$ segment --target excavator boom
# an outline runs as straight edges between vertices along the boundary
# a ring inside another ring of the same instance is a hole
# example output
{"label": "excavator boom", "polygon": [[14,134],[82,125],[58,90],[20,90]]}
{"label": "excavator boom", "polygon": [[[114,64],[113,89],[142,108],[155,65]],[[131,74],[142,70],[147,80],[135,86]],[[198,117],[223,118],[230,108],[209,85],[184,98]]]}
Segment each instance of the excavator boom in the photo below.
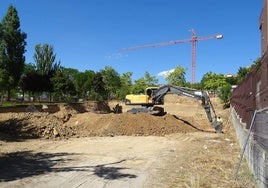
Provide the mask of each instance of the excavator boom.
{"label": "excavator boom", "polygon": [[[164,85],[150,93],[150,95],[145,95],[150,99],[150,103],[147,104],[149,105],[146,105],[146,101],[142,104],[148,108],[142,107],[144,108],[134,108],[128,111],[129,113],[133,113],[146,112],[153,114],[160,114],[155,112],[160,109],[158,108],[154,108],[154,105],[161,104],[165,103],[164,102],[164,97],[167,93],[171,93],[192,98],[199,100],[203,101],[202,102],[201,104],[205,111],[208,119],[211,124],[211,126],[215,129],[217,133],[221,133],[222,131],[222,123],[217,121],[217,116],[214,108],[210,100],[208,93],[204,91],[200,91],[188,88],[172,86],[173,85]],[[162,114],[163,114],[164,110],[160,111],[158,111]],[[127,101],[130,102],[127,104],[131,104],[131,101]]]}
{"label": "excavator boom", "polygon": [[199,91],[188,88],[172,86],[173,85],[164,85],[157,90],[152,97],[152,100],[156,103],[164,97],[167,93],[171,93],[192,98],[197,99],[202,101],[202,105],[206,112],[208,120],[212,123],[213,119],[211,114],[211,110],[212,110],[216,118],[216,114],[213,106],[207,93],[208,92],[203,91]]}

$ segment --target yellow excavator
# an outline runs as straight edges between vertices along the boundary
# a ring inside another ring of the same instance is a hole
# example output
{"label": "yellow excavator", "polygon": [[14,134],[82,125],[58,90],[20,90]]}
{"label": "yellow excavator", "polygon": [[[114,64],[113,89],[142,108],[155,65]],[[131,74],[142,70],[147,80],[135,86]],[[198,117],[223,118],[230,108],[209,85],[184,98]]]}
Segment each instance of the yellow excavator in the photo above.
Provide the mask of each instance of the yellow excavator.
{"label": "yellow excavator", "polygon": [[[163,85],[165,86],[157,87],[149,87],[145,89],[145,93],[137,95],[133,94],[126,95],[125,99],[124,100],[126,105],[138,105],[142,107],[135,107],[128,111],[128,113],[130,113],[134,114],[143,112],[144,113],[149,113],[155,115],[164,115],[165,113],[163,108],[155,105],[163,105],[164,103],[164,97],[167,93],[171,93],[192,98],[197,99],[202,101],[201,105],[205,110],[208,119],[211,124],[211,126],[215,129],[217,133],[221,133],[222,131],[222,122],[216,120],[218,119],[214,108],[211,102],[207,91],[200,91],[188,88],[169,85]],[[212,111],[214,115],[212,118],[211,111]]]}

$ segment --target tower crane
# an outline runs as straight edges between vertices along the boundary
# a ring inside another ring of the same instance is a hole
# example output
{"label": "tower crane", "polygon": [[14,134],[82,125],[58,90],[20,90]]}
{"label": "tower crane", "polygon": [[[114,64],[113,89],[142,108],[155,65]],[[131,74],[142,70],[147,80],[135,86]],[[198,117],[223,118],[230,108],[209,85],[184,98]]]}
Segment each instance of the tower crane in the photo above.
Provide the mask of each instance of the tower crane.
{"label": "tower crane", "polygon": [[173,41],[159,43],[149,44],[138,46],[131,47],[119,49],[118,52],[124,52],[133,50],[137,50],[147,48],[159,47],[164,46],[168,46],[182,43],[191,42],[192,44],[192,69],[191,82],[192,84],[195,83],[195,78],[196,60],[196,45],[197,41],[200,41],[212,39],[222,39],[223,37],[223,35],[222,34],[212,35],[213,36],[198,37],[195,32],[194,29],[189,30],[191,31],[192,37],[188,39],[177,40],[173,40]]}

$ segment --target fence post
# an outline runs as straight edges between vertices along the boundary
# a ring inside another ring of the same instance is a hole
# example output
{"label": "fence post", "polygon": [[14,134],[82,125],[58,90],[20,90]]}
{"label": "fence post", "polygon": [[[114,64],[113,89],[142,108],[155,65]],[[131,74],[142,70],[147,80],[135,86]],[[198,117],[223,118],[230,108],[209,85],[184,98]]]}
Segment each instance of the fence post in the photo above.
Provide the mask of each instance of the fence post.
{"label": "fence post", "polygon": [[250,135],[252,131],[255,119],[255,118],[257,111],[256,109],[254,112],[254,113],[253,117],[251,121],[250,129],[249,129],[245,144],[244,145],[242,152],[240,156],[240,158],[236,171],[234,176],[234,180],[236,180],[238,175],[239,169],[240,169],[243,157],[243,156],[245,152],[248,141],[250,137]]}

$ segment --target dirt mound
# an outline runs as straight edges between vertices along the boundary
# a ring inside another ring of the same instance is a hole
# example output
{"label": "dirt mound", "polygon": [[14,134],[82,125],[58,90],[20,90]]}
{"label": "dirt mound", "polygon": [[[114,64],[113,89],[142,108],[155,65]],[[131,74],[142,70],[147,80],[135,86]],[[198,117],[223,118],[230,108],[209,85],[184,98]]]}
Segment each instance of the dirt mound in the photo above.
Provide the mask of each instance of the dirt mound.
{"label": "dirt mound", "polygon": [[179,119],[175,116],[169,114],[159,117],[141,113],[139,114],[96,114],[88,112],[81,114],[68,114],[60,113],[62,114],[34,113],[21,113],[17,114],[9,113],[4,115],[12,118],[5,118],[1,117],[0,126],[1,137],[6,136],[14,138],[48,138],[46,139],[57,138],[85,137],[94,136],[116,136],[123,135],[146,136],[152,135],[161,136],[168,134],[176,133],[193,132],[198,130],[184,121]]}
{"label": "dirt mound", "polygon": [[[161,117],[157,116],[153,116],[148,114],[143,113],[135,114],[126,114],[128,113],[120,114],[113,114],[99,115],[87,113],[85,114],[79,114],[70,120],[66,125],[68,127],[72,127],[79,135],[84,136],[108,136],[129,135],[144,136],[153,135],[162,136],[168,134],[179,132],[192,132],[196,131],[196,129],[182,121],[178,119],[174,116],[167,114]],[[81,129],[85,132],[80,132]]]}
{"label": "dirt mound", "polygon": [[7,136],[15,138],[65,138],[78,137],[101,136],[116,136],[123,135],[146,136],[152,135],[161,136],[168,134],[180,132],[194,132],[196,129],[173,116],[169,114],[159,117],[141,113],[139,114],[96,114],[88,112],[89,113],[77,114],[70,114],[58,113],[54,115],[45,113],[25,113],[15,114],[11,113],[5,115],[13,118],[9,119],[5,119],[1,118],[0,129],[1,134],[0,137]]}
{"label": "dirt mound", "polygon": [[[103,114],[104,111],[98,110],[94,112],[78,108],[77,105],[61,105],[56,113],[40,112],[1,113],[0,120],[0,139],[46,138],[48,139],[59,138],[86,137],[95,136],[117,136],[121,135],[146,136],[152,135],[159,136],[175,133],[182,133],[200,131],[211,131],[211,128],[202,108],[198,109],[194,101],[183,98],[178,98],[173,95],[168,95],[167,100],[169,101],[165,107],[169,112],[164,116],[155,116],[143,113],[135,114],[130,114],[126,113],[118,114],[111,113]],[[191,108],[186,107],[185,105],[189,105]],[[99,109],[95,105],[94,109]],[[181,114],[178,118],[178,113]],[[123,106],[124,109],[127,106]]]}

